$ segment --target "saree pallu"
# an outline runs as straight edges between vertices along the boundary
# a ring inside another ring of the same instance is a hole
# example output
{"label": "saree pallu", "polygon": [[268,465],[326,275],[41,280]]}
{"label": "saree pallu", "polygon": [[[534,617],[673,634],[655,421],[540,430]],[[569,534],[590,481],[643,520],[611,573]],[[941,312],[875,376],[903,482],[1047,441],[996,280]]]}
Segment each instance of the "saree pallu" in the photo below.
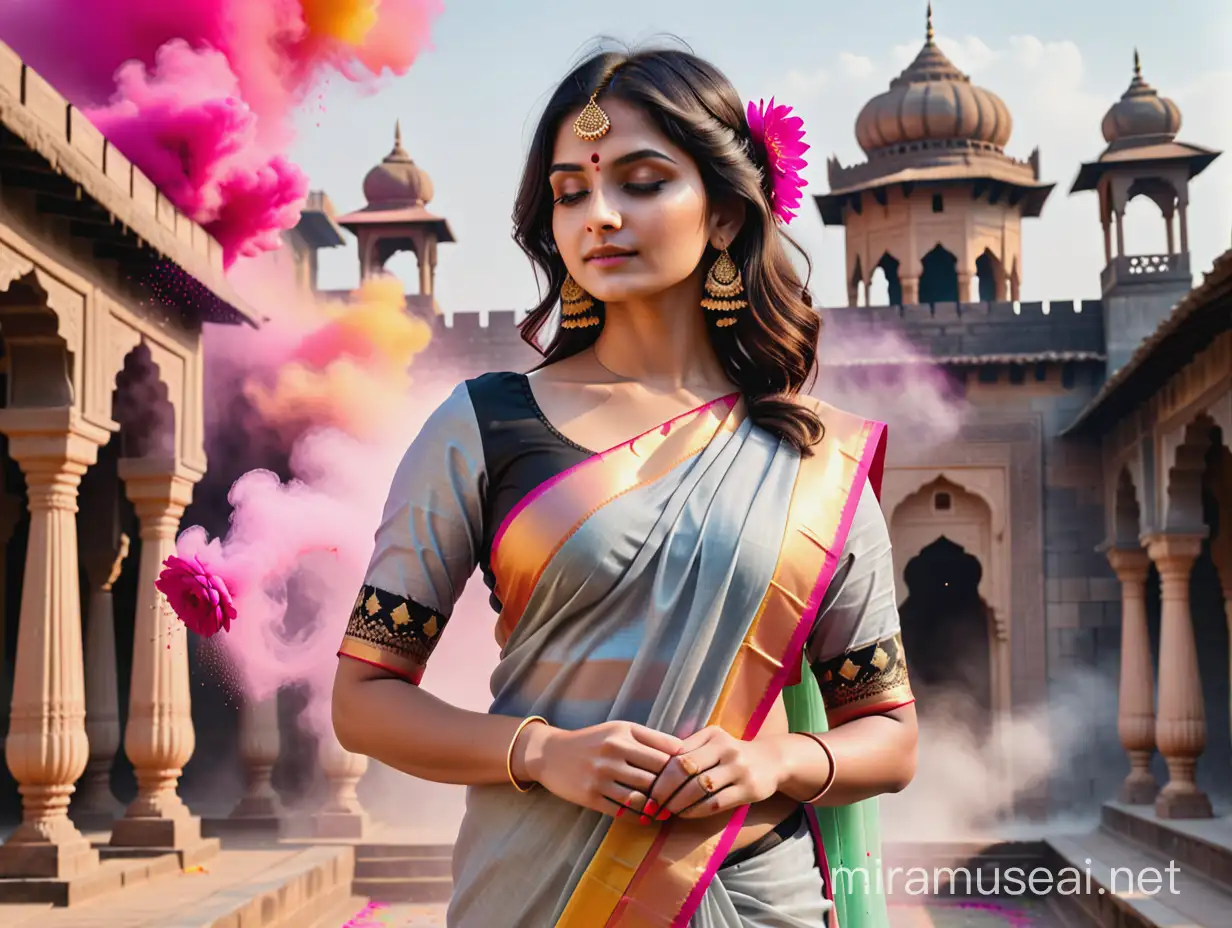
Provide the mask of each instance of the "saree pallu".
{"label": "saree pallu", "polygon": [[[595,455],[536,488],[504,519],[492,547],[492,566],[502,607],[496,631],[503,653],[491,681],[494,714],[543,716],[555,726],[572,729],[620,718],[684,737],[708,725],[719,725],[738,738],[752,739],[785,686],[798,680],[804,648],[866,479],[879,487],[885,426],[822,406],[826,435],[810,458],[748,421],[738,397],[731,396],[699,408],[599,455]],[[737,928],[741,923],[701,905],[747,814],[747,808],[698,821],[679,820],[646,826],[572,806],[542,789],[520,794],[507,785],[471,787],[454,857],[454,892],[447,919],[451,928],[591,927]],[[828,884],[828,866],[823,851],[816,862]],[[817,684],[807,672],[802,687]]]}

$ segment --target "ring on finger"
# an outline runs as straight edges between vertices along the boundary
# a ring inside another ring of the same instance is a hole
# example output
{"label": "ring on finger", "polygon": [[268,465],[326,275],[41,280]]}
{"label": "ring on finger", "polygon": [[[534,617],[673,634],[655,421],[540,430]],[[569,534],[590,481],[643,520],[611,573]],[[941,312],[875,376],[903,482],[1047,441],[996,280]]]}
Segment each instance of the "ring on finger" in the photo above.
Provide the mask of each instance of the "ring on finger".
{"label": "ring on finger", "polygon": [[704,794],[708,797],[712,795],[715,791],[714,783],[709,774],[702,774],[698,779],[698,783]]}

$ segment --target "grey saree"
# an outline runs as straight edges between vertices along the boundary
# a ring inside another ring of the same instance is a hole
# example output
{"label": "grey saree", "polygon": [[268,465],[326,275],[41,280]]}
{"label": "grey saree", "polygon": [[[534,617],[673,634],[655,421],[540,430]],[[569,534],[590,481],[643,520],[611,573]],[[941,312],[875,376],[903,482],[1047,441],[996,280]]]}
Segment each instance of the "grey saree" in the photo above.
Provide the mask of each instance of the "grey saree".
{"label": "grey saree", "polygon": [[[820,686],[830,725],[912,701],[898,631],[887,532],[876,500],[884,448],[884,426],[819,405],[827,436],[808,458],[745,418],[738,394],[715,400],[600,454],[570,443],[541,415],[523,375],[497,374],[464,383],[432,414],[395,475],[373,556],[339,654],[387,668],[416,684],[467,580],[479,565],[492,594],[501,659],[491,678],[491,713],[544,716],[554,725],[575,729],[613,719],[627,719],[684,737],[707,725],[721,725],[736,736],[751,739],[786,686]],[[451,928],[647,926],[714,928],[785,928],[834,921],[837,912],[817,816],[808,808],[804,826],[766,854],[724,867],[748,809],[701,820],[642,825],[573,806],[540,789],[523,794],[506,785],[471,787],[454,854],[454,892],[447,919]]]}

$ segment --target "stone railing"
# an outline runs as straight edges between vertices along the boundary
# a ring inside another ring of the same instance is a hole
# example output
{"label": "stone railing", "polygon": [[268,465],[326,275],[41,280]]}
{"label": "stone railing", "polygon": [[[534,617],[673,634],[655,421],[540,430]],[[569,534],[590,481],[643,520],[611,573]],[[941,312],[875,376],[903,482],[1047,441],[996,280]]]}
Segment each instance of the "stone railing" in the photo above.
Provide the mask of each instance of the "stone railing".
{"label": "stone railing", "polygon": [[1116,286],[1157,284],[1162,283],[1192,285],[1189,254],[1157,254],[1151,255],[1117,256],[1101,271],[1101,284],[1105,293]]}

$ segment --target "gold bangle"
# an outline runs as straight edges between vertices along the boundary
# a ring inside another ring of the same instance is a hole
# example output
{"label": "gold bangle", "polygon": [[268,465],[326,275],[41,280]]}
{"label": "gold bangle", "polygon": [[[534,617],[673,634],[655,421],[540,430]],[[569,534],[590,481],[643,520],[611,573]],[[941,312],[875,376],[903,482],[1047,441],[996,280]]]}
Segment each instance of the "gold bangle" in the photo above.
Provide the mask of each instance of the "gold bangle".
{"label": "gold bangle", "polygon": [[830,767],[826,780],[820,790],[814,795],[802,802],[810,805],[814,804],[826,794],[834,783],[836,775],[836,762],[832,750],[825,741],[818,734],[810,732],[796,732],[813,740],[823,749],[828,759]]}
{"label": "gold bangle", "polygon": [[532,790],[536,784],[532,782],[530,786],[524,786],[519,783],[513,772],[512,766],[514,749],[518,738],[527,726],[536,722],[547,724],[547,720],[540,716],[532,716],[524,719],[519,725],[511,738],[507,751],[506,761],[508,778],[514,787],[520,792],[526,793]]}

